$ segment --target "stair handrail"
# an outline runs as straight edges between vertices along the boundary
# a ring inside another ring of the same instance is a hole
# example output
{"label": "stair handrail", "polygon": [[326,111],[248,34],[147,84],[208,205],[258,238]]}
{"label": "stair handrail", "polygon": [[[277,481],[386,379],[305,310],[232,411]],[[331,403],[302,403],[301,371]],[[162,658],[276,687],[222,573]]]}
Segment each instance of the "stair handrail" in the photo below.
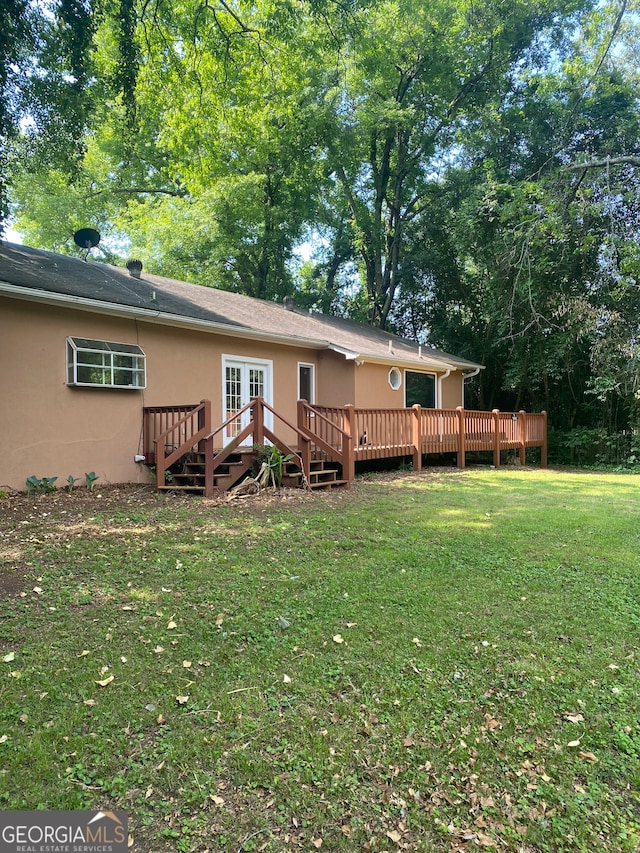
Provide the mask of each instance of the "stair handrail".
{"label": "stair handrail", "polygon": [[[213,480],[215,471],[238,447],[241,443],[253,433],[254,437],[254,444],[263,443],[266,438],[279,448],[285,455],[290,455],[296,459],[299,466],[306,478],[309,474],[309,465],[304,463],[309,455],[305,451],[301,453],[290,447],[264,424],[264,408],[268,409],[277,418],[299,435],[299,430],[285,418],[277,412],[261,397],[255,397],[204,437],[205,449],[205,495],[213,494]],[[220,452],[214,455],[213,450],[213,438],[248,410],[253,412],[252,419]],[[306,437],[301,435],[302,441],[309,441]]]}
{"label": "stair handrail", "polygon": [[[197,444],[204,440],[211,427],[211,404],[209,400],[203,399],[199,404],[176,421],[162,433],[154,438],[156,470],[156,483],[164,483],[166,470],[176,461],[186,454]],[[192,419],[196,414],[202,425],[198,430],[187,438],[169,454],[165,454],[165,439],[178,428]]]}
{"label": "stair handrail", "polygon": [[[298,432],[306,437],[331,458],[336,460],[342,466],[344,479],[351,481],[355,475],[354,450],[353,441],[351,433],[336,424],[317,410],[305,400],[298,400]],[[341,448],[334,447],[303,424],[305,411],[312,412],[315,418],[328,424],[332,429],[337,431],[341,439]],[[351,411],[350,407],[345,407],[345,414],[348,418]],[[353,422],[349,418],[348,423]]]}

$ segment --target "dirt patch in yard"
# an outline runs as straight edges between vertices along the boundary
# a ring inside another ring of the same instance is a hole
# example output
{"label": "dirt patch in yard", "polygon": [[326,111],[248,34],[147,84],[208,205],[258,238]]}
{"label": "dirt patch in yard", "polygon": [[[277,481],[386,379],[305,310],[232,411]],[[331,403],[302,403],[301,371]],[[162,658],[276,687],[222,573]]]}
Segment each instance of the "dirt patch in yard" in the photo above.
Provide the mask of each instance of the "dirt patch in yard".
{"label": "dirt patch in yard", "polygon": [[176,492],[158,492],[151,486],[129,485],[111,485],[90,491],[80,488],[69,491],[60,489],[48,494],[32,495],[17,493],[0,499],[0,599],[14,598],[38,585],[36,570],[29,562],[27,554],[46,549],[48,544],[59,544],[79,538],[98,538],[109,531],[103,519],[110,516],[137,514],[153,516],[154,512],[172,505],[183,508],[187,505],[194,514],[212,514],[224,506],[232,506],[243,512],[262,514],[273,509],[303,505],[335,506],[366,501],[372,485],[396,487],[403,481],[420,480],[439,481],[464,476],[464,472],[449,468],[429,468],[421,472],[403,471],[380,472],[355,479],[350,487],[308,491],[301,489],[265,489],[254,495],[234,497],[229,495],[208,499]]}

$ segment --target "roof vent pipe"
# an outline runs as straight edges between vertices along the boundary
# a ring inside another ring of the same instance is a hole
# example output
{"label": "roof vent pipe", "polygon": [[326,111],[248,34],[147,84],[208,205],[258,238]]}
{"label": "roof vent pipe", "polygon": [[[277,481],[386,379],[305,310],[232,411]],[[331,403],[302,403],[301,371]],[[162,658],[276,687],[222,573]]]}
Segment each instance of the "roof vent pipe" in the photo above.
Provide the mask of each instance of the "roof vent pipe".
{"label": "roof vent pipe", "polygon": [[288,295],[283,297],[283,305],[284,309],[289,311],[293,311],[295,306],[295,300],[293,296]]}
{"label": "roof vent pipe", "polygon": [[126,262],[126,268],[128,269],[130,276],[136,278],[140,278],[143,266],[142,261],[135,259],[131,259]]}

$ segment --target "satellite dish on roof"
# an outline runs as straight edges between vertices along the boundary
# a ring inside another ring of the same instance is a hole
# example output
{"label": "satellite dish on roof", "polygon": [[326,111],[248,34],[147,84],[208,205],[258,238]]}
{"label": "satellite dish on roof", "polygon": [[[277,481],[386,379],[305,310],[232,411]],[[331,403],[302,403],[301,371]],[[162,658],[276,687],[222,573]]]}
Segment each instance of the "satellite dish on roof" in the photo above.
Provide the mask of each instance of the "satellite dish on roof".
{"label": "satellite dish on roof", "polygon": [[90,228],[83,228],[78,230],[74,234],[74,241],[76,245],[85,250],[84,260],[86,260],[89,250],[97,246],[100,240],[100,234],[97,230]]}

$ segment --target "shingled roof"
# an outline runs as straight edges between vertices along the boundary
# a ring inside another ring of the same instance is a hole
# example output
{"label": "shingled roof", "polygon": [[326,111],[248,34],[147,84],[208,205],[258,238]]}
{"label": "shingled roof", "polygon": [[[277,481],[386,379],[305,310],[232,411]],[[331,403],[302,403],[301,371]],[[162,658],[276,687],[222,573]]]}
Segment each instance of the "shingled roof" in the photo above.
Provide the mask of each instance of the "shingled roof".
{"label": "shingled roof", "polygon": [[180,326],[196,326],[247,337],[281,341],[285,344],[333,350],[343,354],[345,358],[448,369],[476,370],[480,365],[360,323],[249,297],[214,288],[161,277],[143,272],[139,278],[132,277],[127,271],[114,266],[8,243],[0,243],[0,293],[43,302],[73,305],[78,308],[116,314],[134,315],[140,319]]}

